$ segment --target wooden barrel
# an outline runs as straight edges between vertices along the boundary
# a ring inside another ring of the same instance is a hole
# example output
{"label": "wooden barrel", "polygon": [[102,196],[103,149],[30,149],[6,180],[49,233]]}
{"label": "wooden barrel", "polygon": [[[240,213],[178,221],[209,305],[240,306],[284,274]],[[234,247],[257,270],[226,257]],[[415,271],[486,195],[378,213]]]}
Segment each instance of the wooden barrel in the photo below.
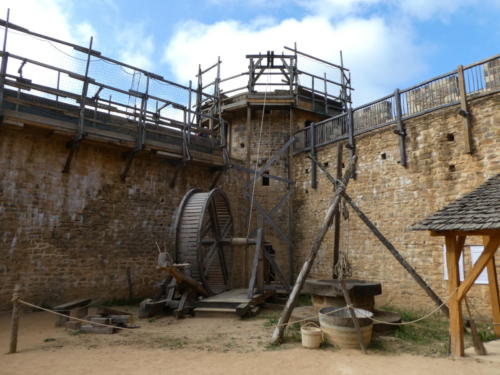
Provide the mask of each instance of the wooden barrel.
{"label": "wooden barrel", "polygon": [[[326,307],[319,310],[319,319],[321,330],[326,341],[332,345],[347,349],[360,349],[356,330],[355,328],[348,309],[344,309],[337,311],[339,307]],[[368,318],[374,315],[370,312],[356,307],[355,314],[358,319],[361,331],[363,342],[366,348],[371,341],[373,324],[372,320]]]}

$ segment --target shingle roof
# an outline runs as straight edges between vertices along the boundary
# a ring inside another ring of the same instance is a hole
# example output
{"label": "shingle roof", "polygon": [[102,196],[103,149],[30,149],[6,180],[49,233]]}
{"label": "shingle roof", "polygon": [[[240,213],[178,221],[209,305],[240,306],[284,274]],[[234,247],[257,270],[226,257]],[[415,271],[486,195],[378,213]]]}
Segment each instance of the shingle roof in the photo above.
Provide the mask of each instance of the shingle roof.
{"label": "shingle roof", "polygon": [[475,190],[454,201],[417,224],[415,224],[409,229],[416,230],[430,230],[437,231],[460,230],[465,231],[470,230],[493,229],[500,229],[500,174],[489,179]]}

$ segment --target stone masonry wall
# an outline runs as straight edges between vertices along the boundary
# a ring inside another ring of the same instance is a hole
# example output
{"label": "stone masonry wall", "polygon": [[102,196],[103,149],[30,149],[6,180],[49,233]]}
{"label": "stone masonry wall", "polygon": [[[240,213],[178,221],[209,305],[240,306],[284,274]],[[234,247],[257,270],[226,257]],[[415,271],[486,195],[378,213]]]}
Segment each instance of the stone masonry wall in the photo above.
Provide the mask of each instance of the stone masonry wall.
{"label": "stone masonry wall", "polygon": [[[60,303],[78,297],[87,297],[103,300],[129,298],[128,273],[132,282],[132,297],[153,297],[157,291],[154,285],[166,276],[155,269],[157,253],[155,241],[172,249],[172,242],[169,234],[174,212],[187,190],[194,187],[207,189],[214,175],[208,169],[188,164],[179,175],[174,188],[168,187],[176,168],[165,160],[148,153],[140,154],[134,161],[126,182],[122,183],[119,177],[125,165],[120,148],[83,142],[74,160],[70,174],[61,173],[68,151],[65,146],[66,138],[33,129],[1,126],[0,134],[0,309],[7,309],[14,284],[21,283],[24,298],[38,304]],[[229,196],[240,190],[237,179],[230,170],[221,178],[220,185]],[[237,204],[232,207],[237,229],[243,226],[238,222],[245,204]],[[242,267],[236,263],[236,276]]]}
{"label": "stone masonry wall", "polygon": [[[475,154],[469,155],[464,153],[464,129],[462,117],[458,115],[458,106],[450,107],[405,121],[408,136],[407,141],[408,169],[399,165],[399,151],[398,136],[393,133],[395,127],[391,126],[356,137],[357,157],[357,178],[349,183],[348,192],[357,204],[416,270],[445,301],[447,294],[447,283],[443,278],[443,237],[430,237],[428,232],[408,230],[410,226],[452,201],[477,187],[488,178],[500,172],[500,93],[470,100]],[[341,222],[341,251],[347,252],[353,271],[352,277],[382,282],[383,295],[377,299],[378,306],[389,305],[409,309],[430,311],[434,305],[409,275],[357,217],[353,211],[349,209],[349,219]],[[294,178],[297,182],[294,201],[296,242],[298,250],[295,265],[300,267],[318,230],[332,196],[332,186],[318,169],[318,190],[313,190],[310,185],[310,161],[303,152],[294,158]],[[333,227],[325,239],[310,277],[319,278],[332,277]],[[478,314],[490,317],[488,286],[475,284],[469,294],[471,303]],[[335,175],[336,155],[336,144],[318,149],[319,162],[328,162],[330,172]],[[482,238],[468,238],[466,245],[482,245]],[[466,247],[465,262],[466,271],[471,268],[470,252]],[[348,150],[344,149],[344,165],[348,164]],[[496,263],[500,274],[500,262]]]}

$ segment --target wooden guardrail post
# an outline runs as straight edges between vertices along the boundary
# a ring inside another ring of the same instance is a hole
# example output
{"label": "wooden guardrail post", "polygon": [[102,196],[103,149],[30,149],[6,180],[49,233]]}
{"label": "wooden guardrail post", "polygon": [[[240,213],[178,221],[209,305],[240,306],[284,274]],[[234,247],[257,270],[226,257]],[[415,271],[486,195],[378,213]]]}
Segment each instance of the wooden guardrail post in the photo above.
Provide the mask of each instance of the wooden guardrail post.
{"label": "wooden guardrail post", "polygon": [[[348,142],[347,147],[349,150],[350,157],[351,159],[355,156],[356,152],[356,148],[354,134],[354,112],[351,107],[349,107],[347,115],[348,137]],[[356,165],[354,165],[353,168],[353,176],[352,174],[353,179],[356,179]]]}
{"label": "wooden guardrail post", "polygon": [[9,26],[10,9],[8,9],[7,12],[6,22],[4,34],[1,63],[0,70],[0,125],[3,121],[3,115],[4,99],[3,101],[4,93],[4,88],[6,77],[7,70],[8,54],[6,50],[7,42],[7,38]]}
{"label": "wooden guardrail post", "polygon": [[460,109],[459,114],[463,117],[463,121],[465,133],[465,153],[473,154],[473,143],[470,116],[468,109],[466,97],[465,81],[464,78],[463,66],[461,65],[457,66],[458,85],[460,100]]}
{"label": "wooden guardrail post", "polygon": [[19,323],[19,312],[20,312],[18,299],[19,299],[20,284],[16,284],[14,288],[12,299],[12,305],[13,305],[12,309],[11,322],[11,332],[9,350],[9,355],[17,352],[18,331]]}
{"label": "wooden guardrail post", "polygon": [[312,245],[308,256],[303,264],[294,286],[290,294],[287,302],[283,310],[272,336],[271,341],[274,344],[280,343],[283,339],[286,326],[288,324],[290,317],[297,302],[300,292],[304,285],[307,277],[311,269],[324,238],[330,226],[331,226],[333,217],[339,207],[342,192],[347,188],[347,185],[351,177],[356,157],[355,155],[350,161],[349,165],[345,174],[334,195],[332,203],[328,209],[326,215],[315,239]]}
{"label": "wooden guardrail post", "polygon": [[316,125],[313,121],[310,126],[311,140],[310,153],[312,157],[314,160],[311,160],[311,188],[316,189],[317,189],[317,166],[315,161],[316,157]]}
{"label": "wooden guardrail post", "polygon": [[402,112],[400,90],[396,89],[394,93],[395,102],[396,110],[396,128],[393,132],[399,136],[400,159],[400,163],[402,167],[407,167],[406,141],[406,131],[402,119]]}

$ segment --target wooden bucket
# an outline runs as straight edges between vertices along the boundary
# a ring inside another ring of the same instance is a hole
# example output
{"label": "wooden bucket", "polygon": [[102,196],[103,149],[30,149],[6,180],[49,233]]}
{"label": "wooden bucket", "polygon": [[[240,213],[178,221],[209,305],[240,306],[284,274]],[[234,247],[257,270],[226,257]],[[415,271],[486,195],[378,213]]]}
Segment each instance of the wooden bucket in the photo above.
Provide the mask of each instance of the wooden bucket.
{"label": "wooden bucket", "polygon": [[301,327],[302,346],[311,349],[315,349],[319,348],[322,340],[322,332],[315,322],[308,322]]}
{"label": "wooden bucket", "polygon": [[[348,309],[343,309],[339,311],[337,307],[326,307],[319,310],[319,318],[320,326],[325,339],[329,344],[346,349],[360,349],[356,330],[353,323]],[[355,314],[358,319],[360,327],[363,342],[366,348],[371,340],[373,327],[373,323],[370,317],[374,315],[366,310],[355,308]]]}

